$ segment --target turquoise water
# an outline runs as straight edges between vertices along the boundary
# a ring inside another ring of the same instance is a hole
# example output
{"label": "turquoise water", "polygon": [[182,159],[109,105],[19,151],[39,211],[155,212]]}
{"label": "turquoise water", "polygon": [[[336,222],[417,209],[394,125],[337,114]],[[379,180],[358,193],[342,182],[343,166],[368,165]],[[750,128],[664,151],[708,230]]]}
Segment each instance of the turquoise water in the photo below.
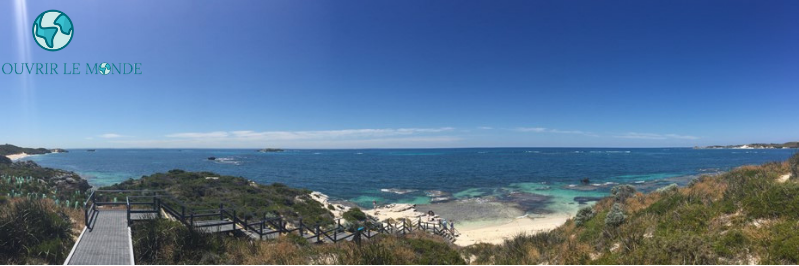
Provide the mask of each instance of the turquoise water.
{"label": "turquoise water", "polygon": [[[87,178],[93,186],[103,186],[144,175],[176,169],[192,171],[209,171],[227,175],[241,176],[262,183],[277,182],[322,192],[334,199],[350,201],[370,208],[373,200],[382,204],[397,202],[422,204],[478,197],[518,203],[533,210],[570,211],[578,207],[579,200],[606,195],[614,184],[636,184],[643,190],[650,190],[673,182],[684,184],[690,180],[690,176],[725,171],[741,165],[785,160],[797,150],[698,150],[678,148],[658,149],[560,148],[488,148],[484,149],[319,150],[290,150],[280,153],[259,153],[254,150],[156,149],[100,149],[95,152],[76,150],[67,153],[28,157],[44,166],[74,171]],[[589,178],[592,184],[580,185],[582,178]],[[207,160],[210,156],[217,157],[216,161]]]}

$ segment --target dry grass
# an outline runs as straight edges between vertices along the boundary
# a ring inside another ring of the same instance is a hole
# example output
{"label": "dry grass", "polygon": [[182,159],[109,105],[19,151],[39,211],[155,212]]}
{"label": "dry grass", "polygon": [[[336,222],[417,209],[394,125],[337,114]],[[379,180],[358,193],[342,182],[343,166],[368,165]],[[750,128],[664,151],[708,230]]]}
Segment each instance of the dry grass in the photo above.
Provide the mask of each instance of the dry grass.
{"label": "dry grass", "polygon": [[662,198],[662,193],[654,193],[644,194],[639,192],[633,197],[628,198],[625,202],[626,209],[629,213],[633,214],[638,212],[641,210],[646,208]]}
{"label": "dry grass", "polygon": [[722,199],[727,189],[727,183],[718,177],[710,176],[700,177],[701,182],[698,182],[688,187],[679,189],[680,193],[692,199],[700,200],[703,204],[707,205],[718,200]]}

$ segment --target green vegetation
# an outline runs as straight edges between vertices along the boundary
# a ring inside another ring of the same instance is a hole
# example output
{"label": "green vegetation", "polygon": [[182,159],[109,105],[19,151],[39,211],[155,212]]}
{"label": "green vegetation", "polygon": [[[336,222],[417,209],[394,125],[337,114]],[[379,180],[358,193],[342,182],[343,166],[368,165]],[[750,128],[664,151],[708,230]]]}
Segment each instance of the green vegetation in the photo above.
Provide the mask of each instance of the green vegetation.
{"label": "green vegetation", "polygon": [[414,234],[403,237],[389,236],[380,236],[373,240],[363,242],[361,246],[346,241],[336,244],[310,244],[304,239],[292,233],[275,241],[252,241],[245,237],[235,237],[227,235],[197,233],[177,222],[164,219],[136,222],[132,227],[135,259],[138,264],[466,264],[456,248],[437,237],[424,234]]}
{"label": "green vegetation", "polygon": [[614,227],[621,225],[626,219],[627,217],[624,213],[622,206],[620,203],[614,203],[610,211],[606,217],[605,222],[606,225]]}
{"label": "green vegetation", "polygon": [[333,224],[333,216],[328,208],[310,197],[311,190],[291,188],[279,183],[268,185],[262,185],[241,177],[223,176],[209,172],[188,172],[181,170],[172,170],[166,173],[159,173],[137,179],[132,179],[110,186],[101,188],[101,190],[165,190],[195,210],[218,208],[221,202],[229,206],[235,206],[240,214],[251,214],[256,217],[266,213],[273,216],[282,216],[291,221],[295,221],[302,217],[304,224]]}
{"label": "green vegetation", "polygon": [[50,153],[50,150],[43,148],[39,148],[35,149],[31,148],[23,148],[16,146],[8,144],[3,144],[5,145],[0,145],[0,156],[2,156],[22,153],[31,154],[45,154]]}
{"label": "green vegetation", "polygon": [[595,216],[596,214],[593,208],[591,207],[584,207],[580,209],[579,209],[575,217],[575,222],[577,226],[580,226],[584,224],[589,220]]}
{"label": "green vegetation", "polygon": [[620,186],[616,186],[611,189],[611,195],[615,198],[616,202],[623,202],[628,198],[634,195],[636,191],[634,187],[630,185],[618,185]]}
{"label": "green vegetation", "polygon": [[747,264],[752,263],[775,264],[799,264],[799,197],[799,184],[794,179],[786,182],[778,181],[779,177],[799,167],[799,153],[786,162],[742,167],[718,176],[703,176],[684,188],[669,186],[654,193],[642,194],[623,187],[615,188],[612,196],[599,201],[593,208],[593,212],[581,209],[575,219],[549,232],[518,236],[500,245],[476,245],[460,250],[465,257],[474,256],[473,263],[490,264]]}
{"label": "green vegetation", "polygon": [[20,200],[8,201],[0,204],[0,261],[4,264],[62,264],[74,243],[73,238],[75,234],[68,214],[48,200],[18,199]]}
{"label": "green vegetation", "polygon": [[797,180],[799,180],[799,153],[796,154],[798,155],[795,155],[789,159],[789,164],[791,169],[792,179]]}
{"label": "green vegetation", "polygon": [[361,209],[357,207],[353,207],[342,215],[345,220],[352,223],[361,222],[366,221],[367,217],[365,213],[363,213]]}
{"label": "green vegetation", "polygon": [[5,156],[0,156],[0,165],[8,165],[12,164],[13,161],[7,157]]}
{"label": "green vegetation", "polygon": [[[24,161],[9,163],[1,159],[8,159],[4,156],[0,156],[0,190],[0,261],[4,264],[62,264],[74,244],[74,240],[83,224],[83,213],[81,209],[86,198],[86,193],[90,187],[87,182],[74,173],[56,169],[44,168],[31,161]],[[3,146],[7,151],[9,145]]]}
{"label": "green vegetation", "polygon": [[10,164],[0,164],[0,196],[4,196],[8,198],[18,198],[22,197],[31,198],[48,198],[53,200],[60,205],[65,205],[69,202],[69,207],[76,208],[75,202],[84,202],[87,196],[86,193],[90,187],[89,183],[73,172],[41,167],[32,161],[23,161]]}

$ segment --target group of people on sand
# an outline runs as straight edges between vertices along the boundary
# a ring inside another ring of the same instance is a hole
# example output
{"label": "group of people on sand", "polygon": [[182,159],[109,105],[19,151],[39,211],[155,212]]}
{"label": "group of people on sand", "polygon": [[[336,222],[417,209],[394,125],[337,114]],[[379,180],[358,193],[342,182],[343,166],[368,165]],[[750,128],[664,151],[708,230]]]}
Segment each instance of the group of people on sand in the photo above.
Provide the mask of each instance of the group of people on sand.
{"label": "group of people on sand", "polygon": [[[447,230],[455,234],[454,221],[455,220],[451,220],[447,221],[446,219],[437,217],[435,213],[431,210],[429,210],[426,215],[427,217],[425,220],[428,222],[433,222],[433,223],[437,222],[439,226],[440,226],[445,230]],[[378,207],[377,202],[373,200],[373,207],[376,215],[380,211],[377,211]],[[415,208],[415,204],[412,206]]]}
{"label": "group of people on sand", "polygon": [[[454,231],[454,220],[450,220],[449,223],[446,219],[442,218],[439,218],[438,221],[439,225],[441,225],[445,230],[449,230]],[[433,222],[435,222],[437,218],[436,217],[435,213],[431,210],[429,210],[427,214],[428,218],[428,221]]]}

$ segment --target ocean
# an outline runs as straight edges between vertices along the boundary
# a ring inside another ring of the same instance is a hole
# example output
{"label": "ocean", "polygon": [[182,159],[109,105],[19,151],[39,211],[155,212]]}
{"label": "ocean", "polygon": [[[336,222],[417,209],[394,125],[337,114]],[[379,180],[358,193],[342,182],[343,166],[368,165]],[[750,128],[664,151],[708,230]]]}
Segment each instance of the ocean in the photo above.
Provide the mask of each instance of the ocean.
{"label": "ocean", "polygon": [[[611,187],[617,184],[633,184],[641,190],[647,191],[673,183],[684,185],[697,175],[718,173],[743,165],[785,160],[795,153],[794,149],[772,150],[743,150],[739,149],[699,150],[683,148],[464,148],[460,149],[374,149],[352,150],[290,150],[274,153],[260,153],[255,150],[207,149],[99,149],[94,152],[79,150],[62,153],[27,157],[43,166],[75,171],[97,187],[172,169],[213,172],[225,175],[241,176],[264,184],[278,182],[325,193],[335,200],[346,201],[370,208],[375,200],[378,204],[397,203],[410,203],[423,204],[471,199],[489,199],[517,203],[530,212],[553,211],[574,212],[580,204],[608,194]],[[583,178],[589,178],[590,184],[580,183]],[[218,160],[207,160],[213,156]]]}

